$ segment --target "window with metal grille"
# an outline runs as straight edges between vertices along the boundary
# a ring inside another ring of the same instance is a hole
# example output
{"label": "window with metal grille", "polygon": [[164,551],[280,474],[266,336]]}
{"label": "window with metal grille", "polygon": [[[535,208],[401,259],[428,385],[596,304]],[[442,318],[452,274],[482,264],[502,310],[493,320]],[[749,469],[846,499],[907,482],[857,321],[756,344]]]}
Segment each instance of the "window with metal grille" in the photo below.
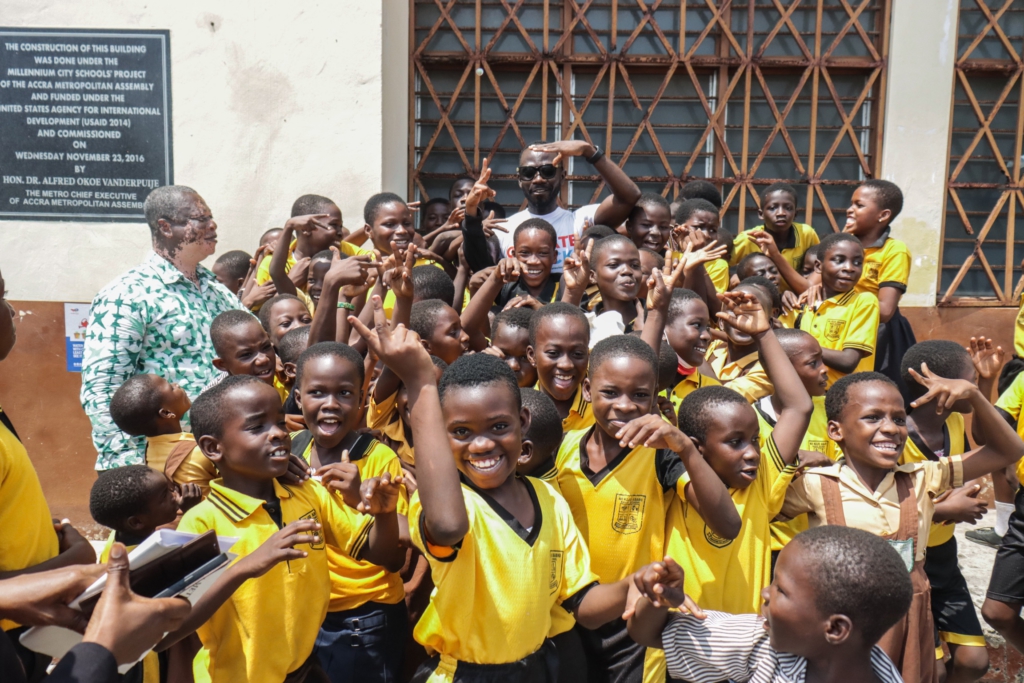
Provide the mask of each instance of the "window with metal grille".
{"label": "window with metal grille", "polygon": [[1024,281],[1016,277],[1024,251],[1024,230],[1016,230],[1016,219],[1021,217],[1024,200],[1022,180],[1022,139],[1024,135],[1024,110],[1021,106],[1021,94],[1024,89],[1024,6],[1016,0],[961,0],[959,15],[958,50],[954,76],[954,92],[939,291],[939,305],[1018,305]]}
{"label": "window with metal grille", "polygon": [[[799,220],[813,224],[822,234],[842,227],[852,187],[879,170],[890,0],[413,0],[412,68],[414,133],[410,151],[410,192],[418,199],[446,195],[452,182],[462,174],[475,174],[488,157],[498,201],[517,211],[523,200],[514,174],[522,147],[538,140],[584,138],[602,147],[642,188],[674,198],[683,183],[703,177],[719,185],[725,199],[723,226],[733,231],[757,225],[758,190],[775,181],[797,184],[802,206]],[[585,160],[572,159],[563,188],[563,203],[572,207],[599,201],[608,191]]]}

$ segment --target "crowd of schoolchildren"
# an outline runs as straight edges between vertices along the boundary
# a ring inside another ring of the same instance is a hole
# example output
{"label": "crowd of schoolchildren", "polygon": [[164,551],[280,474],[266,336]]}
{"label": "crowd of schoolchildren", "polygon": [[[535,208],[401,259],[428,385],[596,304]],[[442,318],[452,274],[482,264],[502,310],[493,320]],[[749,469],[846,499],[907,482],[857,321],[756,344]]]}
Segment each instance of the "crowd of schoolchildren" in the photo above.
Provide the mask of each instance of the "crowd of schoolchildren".
{"label": "crowd of schoolchildren", "polygon": [[[126,677],[140,681],[488,681],[517,682],[786,681],[975,681],[989,669],[981,623],[958,565],[954,525],[982,517],[981,477],[1016,487],[1024,449],[1024,375],[990,339],[916,342],[898,306],[908,280],[912,255],[889,230],[902,208],[902,193],[892,181],[868,180],[853,191],[843,231],[826,235],[798,221],[800,192],[781,182],[762,189],[758,225],[733,237],[719,227],[722,198],[713,184],[694,180],[674,200],[643,192],[597,150],[582,150],[612,190],[602,203],[570,212],[557,204],[565,157],[582,154],[578,143],[558,143],[525,149],[517,173],[530,208],[507,218],[488,183],[491,171],[454,181],[450,195],[415,205],[387,192],[367,200],[359,229],[345,227],[338,204],[323,196],[302,195],[282,228],[266,232],[253,256],[236,250],[218,257],[212,271],[246,306],[217,316],[208,330],[222,376],[197,397],[155,375],[135,375],[114,394],[109,413],[122,431],[147,438],[146,463],[102,471],[90,493],[93,518],[113,530],[100,560],[113,562],[160,527],[234,537],[238,560]],[[1024,651],[1024,492],[1018,492],[1001,541],[982,615],[1016,649]],[[32,523],[49,516],[26,456],[5,461],[0,512],[16,497],[24,527],[18,556],[38,555]],[[92,559],[73,527],[63,526],[59,546],[74,565]],[[6,427],[7,453],[19,447]],[[10,476],[29,482],[13,491]]]}

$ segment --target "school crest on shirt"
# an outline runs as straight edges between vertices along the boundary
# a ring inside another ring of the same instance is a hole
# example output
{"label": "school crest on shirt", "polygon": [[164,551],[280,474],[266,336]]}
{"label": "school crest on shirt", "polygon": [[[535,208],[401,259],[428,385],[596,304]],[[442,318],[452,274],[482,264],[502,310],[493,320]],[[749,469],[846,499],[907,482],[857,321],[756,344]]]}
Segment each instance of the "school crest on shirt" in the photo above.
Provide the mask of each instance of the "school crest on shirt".
{"label": "school crest on shirt", "polygon": [[808,450],[818,452],[823,454],[827,454],[828,450],[828,440],[808,440],[807,444]]}
{"label": "school crest on shirt", "polygon": [[728,539],[718,535],[705,524],[704,527],[704,533],[706,541],[712,546],[716,548],[724,548],[733,542],[733,539]]}
{"label": "school crest on shirt", "polygon": [[[300,520],[312,520],[321,525],[321,530],[323,527],[315,510],[311,510],[300,517]],[[322,531],[318,532],[320,540],[318,544],[309,544],[311,549],[318,550],[324,549],[324,543]]]}
{"label": "school crest on shirt", "polygon": [[550,550],[550,557],[549,593],[554,594],[558,589],[561,583],[562,579],[564,564],[564,553],[560,550]]}
{"label": "school crest on shirt", "polygon": [[841,336],[846,324],[846,320],[827,320],[824,333],[826,339],[833,342],[837,342]]}
{"label": "school crest on shirt", "polygon": [[643,524],[643,518],[646,499],[646,495],[638,494],[617,494],[612,519],[612,527],[618,533],[626,535],[638,532]]}
{"label": "school crest on shirt", "polygon": [[875,263],[870,263],[872,264],[867,264],[866,273],[868,279],[873,280],[877,280],[879,275],[880,269],[880,265]]}

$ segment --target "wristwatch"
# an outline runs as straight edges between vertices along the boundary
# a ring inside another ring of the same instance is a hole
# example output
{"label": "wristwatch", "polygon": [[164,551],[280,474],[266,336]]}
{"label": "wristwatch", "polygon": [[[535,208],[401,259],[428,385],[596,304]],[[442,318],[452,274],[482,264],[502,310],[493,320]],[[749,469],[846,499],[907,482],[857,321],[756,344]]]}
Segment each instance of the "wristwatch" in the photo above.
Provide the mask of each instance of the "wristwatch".
{"label": "wristwatch", "polygon": [[592,165],[597,163],[604,155],[604,153],[598,145],[594,145],[595,153],[591,156],[586,158],[587,162]]}

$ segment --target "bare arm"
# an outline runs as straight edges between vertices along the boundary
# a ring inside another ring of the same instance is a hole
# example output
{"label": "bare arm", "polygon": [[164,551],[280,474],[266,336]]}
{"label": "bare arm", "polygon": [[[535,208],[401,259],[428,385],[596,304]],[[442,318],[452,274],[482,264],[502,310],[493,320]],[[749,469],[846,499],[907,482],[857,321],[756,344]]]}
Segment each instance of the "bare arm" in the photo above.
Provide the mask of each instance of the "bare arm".
{"label": "bare arm", "polygon": [[898,309],[899,302],[903,293],[899,288],[889,286],[879,288],[878,295],[880,322],[884,323],[890,321]]}
{"label": "bare arm", "polygon": [[278,293],[296,295],[296,286],[287,275],[287,260],[290,253],[290,246],[295,226],[290,219],[283,228],[274,249],[269,268],[271,279]]}
{"label": "bare arm", "polygon": [[822,358],[825,365],[831,368],[847,374],[851,373],[856,369],[862,358],[866,357],[869,353],[863,350],[850,348],[842,350],[837,350],[822,348]]}
{"label": "bare arm", "polygon": [[488,346],[487,338],[488,328],[488,313],[491,309],[504,284],[517,280],[520,273],[520,266],[517,260],[511,259],[503,259],[472,298],[461,316],[461,323],[464,329],[470,337],[470,348],[474,351],[480,351]]}
{"label": "bare arm", "polygon": [[[594,169],[598,172],[611,191],[611,195],[603,200],[596,210],[594,220],[595,224],[618,226],[627,218],[641,195],[641,191],[628,175],[604,154],[594,165]],[[573,156],[592,157],[597,151],[594,145],[584,140],[568,140],[548,144],[533,146],[532,149],[545,153],[552,152],[558,155],[553,163],[557,165],[562,158]]]}

